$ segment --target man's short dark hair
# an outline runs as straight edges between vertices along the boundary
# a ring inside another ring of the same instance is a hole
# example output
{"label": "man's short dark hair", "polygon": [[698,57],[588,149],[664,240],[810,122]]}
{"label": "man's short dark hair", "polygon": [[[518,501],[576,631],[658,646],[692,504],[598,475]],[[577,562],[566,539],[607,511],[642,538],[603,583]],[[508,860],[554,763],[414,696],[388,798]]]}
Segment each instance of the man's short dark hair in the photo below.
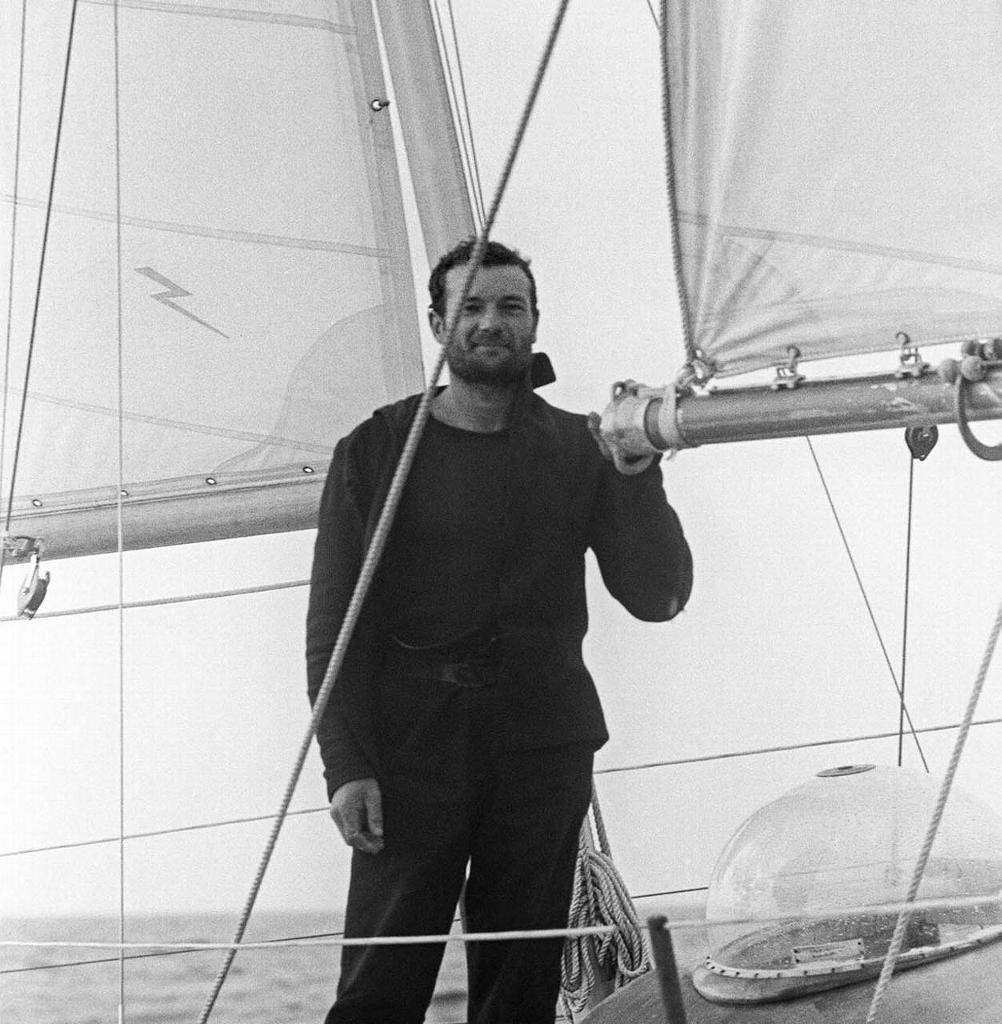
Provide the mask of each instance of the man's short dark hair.
{"label": "man's short dark hair", "polygon": [[[441,317],[445,318],[446,296],[446,275],[453,267],[470,263],[477,240],[474,236],[463,241],[441,257],[431,274],[428,285],[432,310]],[[527,276],[530,286],[531,310],[534,316],[538,315],[536,287],[534,278],[529,266],[529,260],[525,258],[517,251],[491,239],[487,244],[480,266],[500,266],[509,265],[519,267]]]}

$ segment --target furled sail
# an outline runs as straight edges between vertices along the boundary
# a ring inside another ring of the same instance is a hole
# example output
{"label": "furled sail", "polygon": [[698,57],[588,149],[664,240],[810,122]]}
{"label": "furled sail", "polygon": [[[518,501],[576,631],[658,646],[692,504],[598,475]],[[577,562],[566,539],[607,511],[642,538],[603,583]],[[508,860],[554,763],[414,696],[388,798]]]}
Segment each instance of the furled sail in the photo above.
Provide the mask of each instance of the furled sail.
{"label": "furled sail", "polygon": [[[423,386],[410,254],[378,40],[369,0],[118,0],[98,0],[79,0],[76,9],[36,327],[32,328],[73,3],[28,4],[22,32],[21,3],[0,7],[0,96],[2,123],[0,286],[9,320],[3,496],[7,508],[22,393],[26,392],[21,447],[16,460],[13,534],[42,535],[50,555],[114,548],[119,486],[122,482],[127,547],[311,527],[332,444],[372,408]],[[416,33],[409,61],[440,70],[433,34]],[[469,208],[453,210],[442,233],[454,237],[469,231]],[[427,99],[452,131],[445,91]],[[413,19],[428,19],[425,5],[414,5]]]}
{"label": "furled sail", "polygon": [[825,0],[780,4],[767,0],[678,0],[670,5],[668,31],[675,199],[681,256],[679,268],[688,307],[693,348],[721,376],[786,362],[792,347],[805,359],[897,349],[904,331],[915,344],[1002,335],[1002,209],[995,198],[995,184],[1002,176],[1002,82],[995,69],[1002,30],[1002,8],[988,0],[831,3]]}

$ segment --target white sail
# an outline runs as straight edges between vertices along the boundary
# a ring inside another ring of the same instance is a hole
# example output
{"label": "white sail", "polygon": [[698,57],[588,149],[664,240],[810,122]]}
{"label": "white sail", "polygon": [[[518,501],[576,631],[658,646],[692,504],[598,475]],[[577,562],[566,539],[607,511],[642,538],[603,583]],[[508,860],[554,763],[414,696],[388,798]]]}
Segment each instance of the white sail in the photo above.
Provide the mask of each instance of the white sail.
{"label": "white sail", "polygon": [[[108,0],[83,0],[77,7],[30,373],[26,373],[72,4],[28,4],[22,52],[20,3],[0,9],[0,93],[3,105],[0,277],[5,310],[12,281],[4,493],[9,494],[21,397],[26,387],[23,439],[17,462],[14,533],[41,534],[51,555],[114,548],[120,411],[128,547],[310,527],[332,442],[378,405],[421,387],[423,379],[409,248],[377,36],[369,3],[324,0],[176,2],[125,0],[118,5],[117,86],[115,6]],[[410,59],[438,67],[425,39]]]}
{"label": "white sail", "polygon": [[669,6],[673,150],[681,266],[695,346],[721,376],[786,362],[792,347],[805,359],[895,349],[904,331],[914,343],[992,337],[1002,332],[1002,214],[991,185],[1002,175],[1002,148],[999,144],[1002,83],[994,70],[1002,28],[1002,9],[987,0],[887,4],[879,0],[840,4],[817,0],[780,4],[765,0],[682,0]]}

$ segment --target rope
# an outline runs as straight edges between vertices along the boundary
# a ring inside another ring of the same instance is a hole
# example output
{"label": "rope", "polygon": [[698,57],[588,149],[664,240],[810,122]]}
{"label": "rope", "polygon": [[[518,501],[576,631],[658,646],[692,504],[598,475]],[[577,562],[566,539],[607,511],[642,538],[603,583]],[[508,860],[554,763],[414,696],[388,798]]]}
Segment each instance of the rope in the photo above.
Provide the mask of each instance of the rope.
{"label": "rope", "polygon": [[[817,740],[801,743],[757,748],[668,760],[657,762],[649,762],[595,770],[596,775],[675,766],[727,759],[793,751],[797,750],[859,742],[867,742],[897,737],[897,731],[822,740]],[[945,731],[960,728],[962,723],[955,723],[943,725],[923,727],[914,731],[920,733],[928,733]],[[1002,717],[977,721],[973,725],[995,725],[1002,724]]]}
{"label": "rope", "polygon": [[976,707],[981,694],[1002,626],[1002,604],[1000,604],[989,637],[968,703],[961,728],[956,738],[952,754],[913,874],[905,901],[906,905],[900,912],[890,944],[866,1019],[866,1024],[874,1024],[882,998],[890,982],[903,942],[906,927],[912,912],[911,904],[915,900],[940,823],[971,725]]}
{"label": "rope", "polygon": [[678,214],[671,119],[668,40],[668,0],[661,0],[660,11],[659,38],[662,86],[662,114],[670,240],[676,290],[680,311],[687,366],[694,366],[698,359],[693,333],[692,316],[683,276],[681,246],[678,225]]}
{"label": "rope", "polygon": [[476,147],[468,100],[468,94],[465,82],[465,77],[452,0],[448,0],[447,4],[455,53],[462,100],[469,138],[473,178],[482,213],[483,211],[483,193]]}
{"label": "rope", "polygon": [[[28,386],[32,367],[43,278],[52,210],[67,92],[78,0],[73,0],[71,12],[56,128],[53,155],[40,250],[38,271],[24,375],[24,386],[20,408],[12,464],[10,490],[4,521],[3,536],[8,535],[13,512],[14,489],[20,457],[26,411]],[[6,548],[0,543],[0,581],[2,581],[3,568],[6,561]]]}
{"label": "rope", "polygon": [[453,46],[456,55],[457,75],[459,82],[458,89],[454,79],[445,30],[438,1],[434,1],[434,13],[441,45],[441,52],[458,129],[475,212],[478,226],[482,226],[485,218],[484,202],[471,121],[453,8],[450,0],[448,5]]}
{"label": "rope", "polygon": [[[273,939],[247,943],[173,942],[141,942],[125,944],[128,949],[155,951],[149,955],[191,952],[234,948],[264,950],[282,947],[337,946],[395,946],[413,944],[457,943],[586,937],[607,935],[616,931],[616,925],[591,926],[472,933],[452,932],[442,934],[347,938],[340,934]],[[831,920],[832,916],[849,917],[905,912],[981,908],[990,903],[1002,903],[1002,892],[953,898],[939,898],[835,907],[773,917],[695,918],[673,920],[668,924],[672,931],[705,931],[706,927],[791,926],[801,923]],[[0,948],[63,949],[120,949],[121,943],[104,941],[56,940],[0,940]],[[72,964],[54,964],[50,967],[64,967]],[[697,890],[678,890],[683,893]]]}
{"label": "rope", "polygon": [[497,188],[488,217],[473,249],[462,291],[446,326],[446,339],[441,348],[427,388],[422,396],[347,609],[320,690],[317,695],[310,723],[299,749],[290,778],[237,927],[233,945],[229,950],[197,1023],[206,1024],[236,954],[236,946],[242,938],[278,838],[279,833],[319,723],[324,713],[367,593],[375,574],[430,408],[448,348],[456,329],[460,313],[486,249],[488,239],[516,159],[570,0],[561,0]]}
{"label": "rope", "polygon": [[[70,967],[87,966],[114,962],[114,958],[92,958],[84,960],[63,961],[55,964],[41,964],[12,968],[0,968],[0,976],[8,974],[28,973],[41,970],[56,970]],[[198,951],[187,947],[180,949],[138,953],[125,957],[129,960],[139,960],[170,956],[184,955]],[[706,886],[700,887],[632,895],[632,899],[637,900],[702,892],[706,891]],[[343,932],[325,932],[305,935],[279,937],[268,941],[275,943],[283,943],[294,940],[342,937]],[[330,809],[326,807],[321,809],[326,811]]]}
{"label": "rope", "polygon": [[11,940],[0,941],[0,948],[63,949],[120,949],[182,951],[243,950],[272,950],[283,947],[297,948],[306,947],[398,946],[420,944],[459,943],[529,940],[603,935],[614,930],[614,926],[605,926],[553,929],[518,930],[472,933],[458,933],[347,938],[342,936],[316,939],[269,940],[257,942],[212,943],[208,942],[150,942],[128,943],[49,940],[45,941]]}
{"label": "rope", "polygon": [[586,819],[582,827],[569,916],[569,928],[578,929],[590,924],[604,925],[609,929],[598,942],[583,938],[566,942],[563,950],[561,999],[568,1018],[586,1008],[600,975],[612,976],[614,987],[619,988],[648,971],[650,967],[643,931],[627,888],[612,859],[596,792],[593,787],[591,808],[598,845],[592,839],[590,822]]}
{"label": "rope", "polygon": [[805,436],[807,443],[846,552],[855,578],[877,638],[886,664],[909,726],[909,730],[913,738],[925,771],[930,771],[918,737],[918,733],[904,702],[903,690],[898,681],[879,627],[837,510],[810,436]]}
{"label": "rope", "polygon": [[[13,319],[13,303],[15,283],[17,220],[19,201],[19,180],[25,52],[27,0],[22,0],[20,38],[17,106],[15,128],[15,142],[13,160],[13,188],[9,261],[8,294],[5,353],[3,377],[3,398],[0,404],[0,489],[4,478],[4,460],[6,449],[6,434],[10,373],[11,343]],[[2,579],[3,561],[0,557],[0,579]],[[14,482],[12,478],[11,485],[12,494]]]}
{"label": "rope", "polygon": [[[165,598],[159,598],[121,603],[121,607],[125,609],[151,608],[211,599],[259,594],[279,590],[299,588],[308,586],[310,580],[304,579],[218,591],[204,592]],[[73,616],[118,610],[120,605],[116,603],[36,613],[33,620],[27,620],[20,616],[10,616],[0,617],[0,624],[30,621],[41,619]]]}
{"label": "rope", "polygon": [[[753,756],[850,743],[895,738],[896,731],[862,736],[813,741],[804,743],[747,750],[600,769],[595,769],[594,775],[612,774],[678,766],[703,762]],[[126,840],[144,839],[242,824],[251,824],[274,820],[273,814],[219,820],[176,827],[128,834]],[[116,836],[4,851],[0,851],[0,859],[113,843],[119,841]],[[632,896],[634,900],[653,896],[674,895],[689,892],[705,891],[705,886]],[[329,813],[329,805],[325,805],[286,812],[287,817],[312,814]],[[959,723],[918,728],[919,733],[941,732],[961,728]],[[1002,718],[976,720],[971,726],[1002,725]]]}

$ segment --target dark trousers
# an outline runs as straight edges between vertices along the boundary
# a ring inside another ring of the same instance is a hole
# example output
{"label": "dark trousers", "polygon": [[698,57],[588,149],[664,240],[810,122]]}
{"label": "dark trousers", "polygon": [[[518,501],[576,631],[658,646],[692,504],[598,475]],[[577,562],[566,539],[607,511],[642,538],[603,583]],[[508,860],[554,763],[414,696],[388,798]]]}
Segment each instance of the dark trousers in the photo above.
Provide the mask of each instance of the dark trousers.
{"label": "dark trousers", "polygon": [[[388,755],[381,781],[386,847],[377,855],[354,852],[346,915],[346,937],[448,933],[468,868],[465,903],[468,930],[479,932],[566,927],[581,825],[591,793],[592,747],[577,745],[518,752],[497,750],[492,731],[494,689],[396,678],[382,681],[394,689],[381,718]],[[445,946],[441,944],[344,947],[337,1000],[325,1024],[421,1024],[430,1001]],[[559,988],[562,939],[468,943],[469,1024],[552,1024]]]}

